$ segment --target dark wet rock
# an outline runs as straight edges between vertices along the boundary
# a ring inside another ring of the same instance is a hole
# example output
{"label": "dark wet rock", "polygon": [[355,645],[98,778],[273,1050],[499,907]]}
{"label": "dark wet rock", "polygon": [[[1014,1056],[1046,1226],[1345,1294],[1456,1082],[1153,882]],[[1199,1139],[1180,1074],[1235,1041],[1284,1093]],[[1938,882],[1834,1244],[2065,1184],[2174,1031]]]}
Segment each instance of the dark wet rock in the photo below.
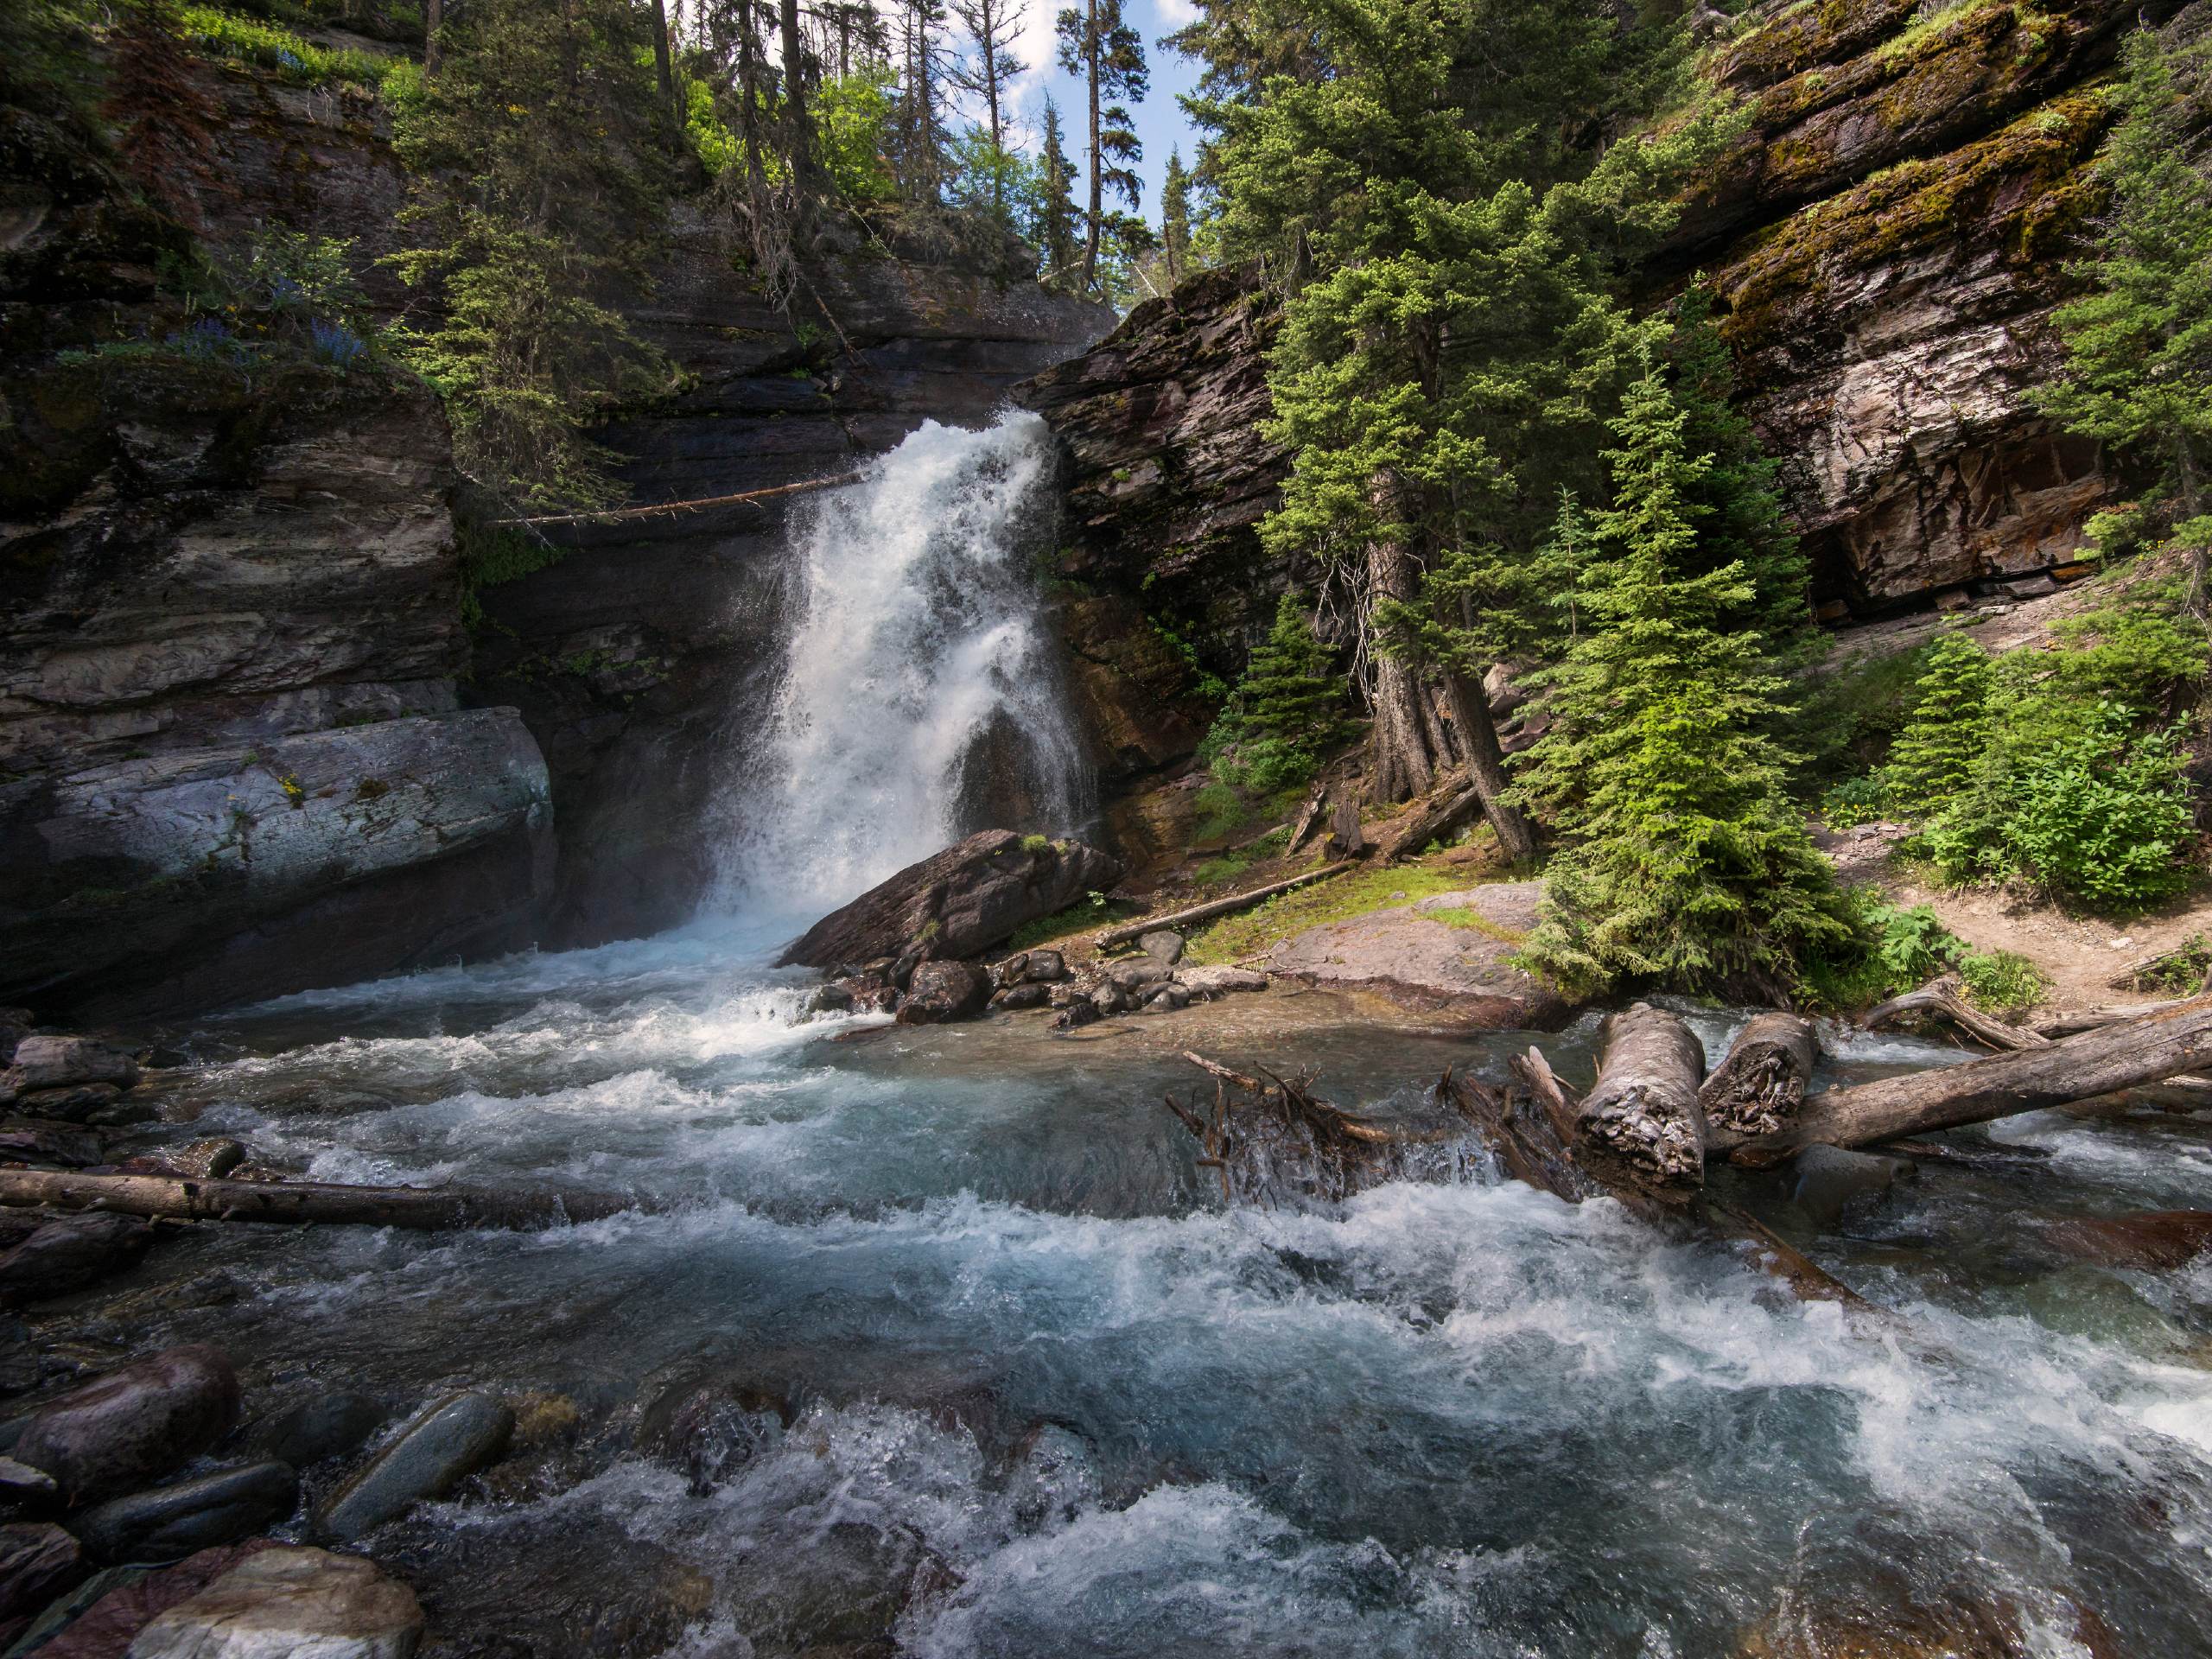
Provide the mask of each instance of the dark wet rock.
{"label": "dark wet rock", "polygon": [[1542,884],[1532,881],[1486,885],[1318,926],[1276,945],[1268,957],[1268,969],[1326,988],[1368,990],[1423,1013],[1439,1014],[1472,1029],[1553,1029],[1564,1023],[1572,1009],[1557,988],[1515,964],[1512,957],[1535,921]]}
{"label": "dark wet rock", "polygon": [[1230,993],[1265,991],[1270,982],[1267,975],[1249,969],[1230,966],[1209,966],[1202,967],[1179,967],[1175,981],[1185,987],[1193,996],[1211,998]]}
{"label": "dark wet rock", "polygon": [[384,1402],[369,1394],[341,1390],[320,1394],[287,1408],[254,1425],[245,1442],[258,1455],[302,1469],[355,1452],[390,1419]]}
{"label": "dark wet rock", "polygon": [[1108,970],[1108,980],[1125,994],[1166,982],[1172,976],[1171,969],[1154,959],[1147,959],[1142,961],[1116,965]]}
{"label": "dark wet rock", "polygon": [[1093,988],[1090,994],[1090,1001],[1096,1013],[1103,1017],[1128,1011],[1131,1005],[1130,996],[1117,984],[1109,981]]}
{"label": "dark wet rock", "polygon": [[27,1116],[50,1121],[84,1124],[105,1115],[119,1103],[125,1091],[118,1085],[107,1083],[89,1083],[19,1091],[13,1099],[16,1109]]}
{"label": "dark wet rock", "polygon": [[978,956],[1010,938],[1023,925],[1063,910],[1090,891],[1110,887],[1122,874],[1118,861],[1079,842],[1051,842],[1004,830],[986,830],[907,868],[815,925],[782,956],[782,963],[823,967],[873,956],[922,953],[940,959]]}
{"label": "dark wet rock", "polygon": [[246,1160],[246,1150],[239,1141],[227,1137],[213,1137],[168,1147],[127,1159],[117,1166],[121,1173],[149,1174],[190,1179],[212,1179],[227,1176]]}
{"label": "dark wet rock", "polygon": [[54,1497],[59,1491],[59,1484],[50,1474],[22,1463],[11,1456],[0,1456],[0,1497],[10,1501],[37,1503]]}
{"label": "dark wet rock", "polygon": [[989,1000],[989,1007],[995,1011],[1017,1012],[1046,1007],[1051,1000],[1051,988],[1043,984],[1023,983],[995,992]]}
{"label": "dark wet rock", "polygon": [[72,1523],[87,1552],[101,1561],[118,1564],[177,1561],[206,1548],[237,1542],[285,1521],[297,1507],[300,1484],[293,1467],[283,1462],[265,1461],[223,1471],[111,1500],[72,1516]]}
{"label": "dark wet rock", "polygon": [[12,1452],[17,1460],[54,1476],[63,1496],[73,1503],[90,1502],[138,1489],[208,1449],[237,1423],[239,1407],[238,1381],[226,1355],[210,1345],[198,1344],[166,1350],[97,1378],[31,1414]]}
{"label": "dark wet rock", "polygon": [[1185,950],[1185,942],[1182,936],[1172,931],[1162,929],[1141,935],[1138,942],[1141,950],[1161,966],[1173,969],[1181,960]]}
{"label": "dark wet rock", "polygon": [[16,1304],[67,1294],[87,1287],[135,1263],[146,1251],[153,1236],[149,1224],[137,1218],[108,1214],[83,1214],[62,1217],[41,1228],[0,1257],[0,1300]]}
{"label": "dark wet rock", "polygon": [[63,1168],[79,1168],[105,1161],[105,1142],[99,1132],[83,1126],[51,1120],[21,1118],[0,1122],[0,1160]]}
{"label": "dark wet rock", "polygon": [[128,1650],[134,1659],[410,1659],[423,1636],[424,1618],[414,1592],[369,1560],[315,1548],[280,1546],[257,1552],[191,1597],[154,1616],[136,1636]]}
{"label": "dark wet rock", "polygon": [[[18,1007],[0,1007],[0,1068],[11,1065],[17,1045],[34,1030],[35,1022],[31,1010]],[[5,1092],[4,1081],[0,1081],[0,1095]]]}
{"label": "dark wet rock", "polygon": [[898,1007],[897,1020],[905,1025],[950,1023],[971,1018],[983,1009],[990,996],[989,981],[982,970],[971,963],[959,961],[930,960],[915,968],[907,993]]}
{"label": "dark wet rock", "polygon": [[420,1499],[441,1497],[469,1475],[495,1461],[507,1448],[514,1427],[514,1414],[507,1406],[483,1394],[461,1391],[432,1403],[401,1430],[398,1438],[347,1481],[322,1506],[315,1516],[317,1529],[340,1541],[358,1538],[395,1516]]}
{"label": "dark wet rock", "polygon": [[1836,1227],[1853,1202],[1873,1198],[1887,1192],[1897,1181],[1916,1178],[1918,1167],[1908,1160],[1824,1146],[1814,1146],[1801,1151],[1791,1166],[1796,1179],[1792,1197],[1795,1203],[1820,1229]]}
{"label": "dark wet rock", "polygon": [[887,976],[887,969],[885,974],[868,974],[842,977],[823,987],[817,995],[817,1011],[880,1013],[894,1011],[899,1000],[899,990]]}
{"label": "dark wet rock", "polygon": [[1178,1010],[1188,1007],[1192,1000],[1190,992],[1180,985],[1170,982],[1157,986],[1145,995],[1144,1007],[1154,1012]]}
{"label": "dark wet rock", "polygon": [[833,982],[817,989],[809,999],[805,1010],[812,1014],[849,1013],[856,1006],[854,995],[842,982]]}
{"label": "dark wet rock", "polygon": [[45,1522],[18,1522],[0,1526],[0,1621],[14,1620],[38,1611],[90,1573],[77,1539],[59,1526]]}
{"label": "dark wet rock", "polygon": [[105,1611],[111,1603],[124,1605],[130,1592],[150,1577],[144,1568],[111,1568],[96,1573],[53,1601],[22,1629],[9,1653],[28,1655],[35,1652],[45,1659],[124,1659],[130,1638],[144,1623],[143,1616],[111,1617]]}
{"label": "dark wet rock", "polygon": [[43,1376],[42,1359],[29,1328],[17,1319],[0,1317],[0,1396],[13,1396],[37,1387]]}
{"label": "dark wet rock", "polygon": [[1048,1006],[1055,1009],[1063,1009],[1077,1002],[1089,1001],[1089,991],[1071,981],[1055,984],[1048,988]]}
{"label": "dark wet rock", "polygon": [[1054,984],[1067,980],[1071,976],[1063,953],[1056,950],[1040,949],[1027,953],[1025,977],[1029,983]]}
{"label": "dark wet rock", "polygon": [[83,1037],[35,1034],[20,1038],[5,1079],[19,1094],[38,1090],[92,1084],[107,1084],[124,1090],[135,1086],[141,1077],[137,1060],[129,1053],[105,1043]]}
{"label": "dark wet rock", "polygon": [[1065,1030],[1076,1029],[1095,1023],[1105,1016],[1092,997],[1071,1001],[1060,1013],[1054,1022],[1055,1028]]}
{"label": "dark wet rock", "polygon": [[2044,1230],[2047,1240],[2068,1255],[2098,1266],[2152,1271],[2172,1270],[2187,1265],[2212,1247],[2212,1211],[2141,1211],[2108,1217],[2074,1217],[2053,1223]]}
{"label": "dark wet rock", "polygon": [[649,1410],[639,1437],[645,1449],[684,1472],[694,1497],[702,1497],[733,1477],[742,1467],[780,1442],[792,1416],[786,1399],[773,1391],[749,1385],[712,1384],[677,1392]]}
{"label": "dark wet rock", "polygon": [[1002,989],[1021,983],[1026,979],[1029,959],[1028,952],[1020,952],[1007,957],[992,965],[989,971],[993,984]]}

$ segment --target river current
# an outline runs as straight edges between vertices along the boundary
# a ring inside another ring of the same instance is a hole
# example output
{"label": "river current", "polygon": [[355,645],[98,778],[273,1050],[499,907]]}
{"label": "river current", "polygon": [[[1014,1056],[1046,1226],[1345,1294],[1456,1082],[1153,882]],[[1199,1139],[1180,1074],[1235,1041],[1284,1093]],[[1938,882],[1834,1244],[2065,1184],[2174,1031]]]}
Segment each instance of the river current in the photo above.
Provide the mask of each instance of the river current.
{"label": "river current", "polygon": [[[1007,719],[1041,813],[1084,811],[1052,715],[1027,704],[1034,618],[995,597],[869,632],[976,534],[943,506],[1016,481],[1034,437],[1017,423],[978,439],[921,434],[913,463],[1000,443],[937,496],[885,502],[882,479],[811,522],[847,549],[799,609],[795,665],[838,569],[909,547],[910,576],[820,636],[825,677],[873,711],[859,721],[795,682],[743,767],[728,879],[713,914],[658,939],[439,970],[203,1020],[173,1039],[191,1064],[162,1075],[162,1135],[235,1135],[264,1158],[328,1180],[567,1185],[634,1193],[641,1209],[605,1222],[512,1235],[198,1227],[86,1312],[87,1341],[217,1340],[235,1354],[255,1408],[355,1388],[406,1408],[441,1388],[482,1387],[527,1400],[518,1458],[374,1541],[422,1592],[442,1653],[1189,1656],[2191,1655],[2212,1652],[2212,1263],[2161,1274],[2084,1265],[2050,1248],[2045,1217],[2202,1205],[2212,1184],[2212,1125],[2188,1113],[2041,1114],[1951,1137],[1976,1160],[1940,1163],[1826,1234],[1794,1233],[1891,1320],[1796,1300],[1733,1246],[1664,1238],[1604,1201],[1573,1208],[1472,1165],[1450,1183],[1389,1185],[1332,1207],[1226,1208],[1160,1096],[1198,1078],[1179,1048],[1317,1073],[1316,1091],[1343,1103],[1404,1104],[1448,1064],[1497,1081],[1527,1035],[1444,1036],[1371,1022],[1339,999],[1288,991],[1062,1036],[1034,1014],[933,1029],[806,1014],[804,979],[767,964],[810,914],[964,828],[960,734]],[[899,828],[887,849],[841,838],[835,767],[856,766]],[[1842,1041],[1834,1077],[1955,1058],[1918,1043]],[[1541,1040],[1574,1081],[1587,1080],[1587,1027]],[[1789,1230],[1784,1177],[1745,1192]],[[1717,1057],[1735,1020],[1716,1010],[1694,1021]],[[992,569],[1013,570],[1023,545],[981,534]],[[898,652],[936,667],[893,675]]]}

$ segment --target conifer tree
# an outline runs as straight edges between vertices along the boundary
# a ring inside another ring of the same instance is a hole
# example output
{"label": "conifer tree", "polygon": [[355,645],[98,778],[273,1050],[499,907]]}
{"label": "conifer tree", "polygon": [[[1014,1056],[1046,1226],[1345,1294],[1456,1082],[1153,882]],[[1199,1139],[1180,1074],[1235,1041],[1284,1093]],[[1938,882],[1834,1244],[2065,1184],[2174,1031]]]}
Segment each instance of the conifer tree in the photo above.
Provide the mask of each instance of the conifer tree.
{"label": "conifer tree", "polygon": [[[974,54],[953,72],[957,85],[985,99],[989,143],[995,157],[1009,153],[1002,103],[1011,83],[1023,73],[1023,66],[1012,50],[1023,23],[1027,0],[952,0],[953,10],[969,36]],[[1004,214],[1003,168],[995,169],[992,182],[992,207],[995,213]]]}
{"label": "conifer tree", "polygon": [[1262,791],[1288,787],[1309,780],[1329,750],[1349,731],[1343,704],[1344,683],[1296,594],[1284,593],[1266,641],[1254,651],[1245,671],[1216,727],[1211,746],[1236,747],[1234,769],[1241,779]]}
{"label": "conifer tree", "polygon": [[1970,787],[1992,732],[1990,702],[1993,684],[1993,664],[1986,651],[1963,633],[1948,631],[1933,644],[1916,685],[1916,702],[1879,776],[1885,797],[1895,808],[1924,815],[1940,810]]}
{"label": "conifer tree", "polygon": [[1039,199],[1031,234],[1042,258],[1041,283],[1055,287],[1071,287],[1077,278],[1081,249],[1072,191],[1077,172],[1066,153],[1058,109],[1048,93],[1046,99],[1039,158]]}
{"label": "conifer tree", "polygon": [[1527,945],[1529,958],[1567,985],[1594,990],[1624,982],[1691,990],[1774,992],[1791,987],[1803,951],[1849,938],[1842,898],[1784,789],[1785,758],[1764,730],[1777,709],[1782,683],[1762,666],[1762,637],[1737,620],[1752,596],[1740,563],[1703,570],[1689,500],[1707,482],[1713,459],[1685,451],[1686,418],[1656,367],[1648,365],[1610,426],[1618,446],[1605,452],[1612,501],[1583,526],[1589,554],[1577,588],[1578,630],[1548,695],[1554,728],[1529,752],[1522,793],[1549,809],[1568,843],[1549,863],[1542,919]]}
{"label": "conifer tree", "polygon": [[1122,0],[1081,0],[1081,5],[1060,10],[1056,21],[1061,67],[1084,84],[1088,109],[1089,201],[1085,219],[1082,284],[1086,292],[1097,290],[1102,245],[1109,232],[1109,194],[1118,194],[1131,211],[1141,207],[1141,181],[1134,169],[1143,153],[1123,98],[1142,101],[1149,86],[1141,36],[1123,21]]}
{"label": "conifer tree", "polygon": [[1169,283],[1179,283],[1190,273],[1191,229],[1188,176],[1180,160],[1179,149],[1172,148],[1163,183],[1161,247]]}
{"label": "conifer tree", "polygon": [[2212,181],[2197,158],[2196,139],[2212,114],[2212,30],[2171,41],[2145,29],[2129,40],[2118,98],[2120,113],[2099,168],[2113,193],[2094,257],[2077,268],[2094,290],[2055,313],[2067,350],[2066,371],[2037,394],[2038,405],[2064,425],[2160,466],[2174,542],[2190,553],[2189,610],[2204,615],[2207,557],[2212,551],[2212,500],[2208,500],[2208,467],[2212,467]]}

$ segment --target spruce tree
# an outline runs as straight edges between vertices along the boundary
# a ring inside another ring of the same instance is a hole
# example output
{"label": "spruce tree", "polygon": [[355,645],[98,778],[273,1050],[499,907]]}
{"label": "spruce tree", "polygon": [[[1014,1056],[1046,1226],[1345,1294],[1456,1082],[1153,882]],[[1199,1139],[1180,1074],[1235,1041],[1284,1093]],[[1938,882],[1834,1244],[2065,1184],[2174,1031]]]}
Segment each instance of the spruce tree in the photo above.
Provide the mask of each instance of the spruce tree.
{"label": "spruce tree", "polygon": [[1163,183],[1161,245],[1169,283],[1179,283],[1190,273],[1191,229],[1188,176],[1181,162],[1179,149],[1172,148]]}
{"label": "spruce tree", "polygon": [[1780,706],[1781,682],[1763,666],[1763,637],[1739,620],[1753,594],[1741,563],[1703,569],[1691,500],[1707,484],[1713,460],[1685,450],[1686,417],[1657,368],[1648,364],[1610,426],[1618,446],[1605,452],[1612,500],[1577,529],[1588,554],[1576,588],[1578,631],[1548,693],[1554,728],[1529,753],[1521,793],[1549,809],[1567,844],[1549,864],[1542,918],[1526,947],[1532,961],[1568,986],[1593,991],[1621,984],[1770,995],[1792,987],[1804,951],[1850,938],[1842,898],[1784,789],[1786,759],[1766,730]]}
{"label": "spruce tree", "polygon": [[2064,372],[2036,395],[2039,406],[2064,425],[2161,467],[2174,543],[2187,550],[2190,560],[2189,610],[2204,614],[2207,556],[2212,550],[2212,500],[2208,500],[2207,467],[2212,467],[2212,180],[2197,157],[2197,137],[2212,112],[2212,31],[2171,41],[2145,29],[2129,39],[2117,99],[2120,113],[2098,169],[2113,193],[2094,257],[2075,269],[2093,290],[2054,314],[2068,352]]}
{"label": "spruce tree", "polygon": [[1108,197],[1118,194],[1131,211],[1140,207],[1141,181],[1134,169],[1143,153],[1123,98],[1141,101],[1148,90],[1148,73],[1141,35],[1123,20],[1122,0],[1082,0],[1079,5],[1060,10],[1056,20],[1060,67],[1083,82],[1087,97],[1089,188],[1082,281],[1085,291],[1097,290],[1102,248],[1111,232]]}
{"label": "spruce tree", "polygon": [[1066,152],[1058,109],[1048,93],[1046,99],[1039,158],[1039,199],[1031,234],[1041,257],[1040,282],[1050,287],[1071,288],[1077,279],[1081,245],[1078,238],[1077,209],[1071,194],[1077,171]]}
{"label": "spruce tree", "polygon": [[1964,633],[1946,632],[1932,645],[1916,686],[1916,702],[1879,775],[1885,798],[1893,807],[1916,815],[1939,812],[1969,788],[1990,738],[1993,664],[1987,652]]}
{"label": "spruce tree", "polygon": [[1349,730],[1343,703],[1344,682],[1298,597],[1287,592],[1281,596],[1267,640],[1253,652],[1248,667],[1216,728],[1210,747],[1236,749],[1230,768],[1238,779],[1262,791],[1290,787],[1312,779],[1329,749],[1344,740]]}

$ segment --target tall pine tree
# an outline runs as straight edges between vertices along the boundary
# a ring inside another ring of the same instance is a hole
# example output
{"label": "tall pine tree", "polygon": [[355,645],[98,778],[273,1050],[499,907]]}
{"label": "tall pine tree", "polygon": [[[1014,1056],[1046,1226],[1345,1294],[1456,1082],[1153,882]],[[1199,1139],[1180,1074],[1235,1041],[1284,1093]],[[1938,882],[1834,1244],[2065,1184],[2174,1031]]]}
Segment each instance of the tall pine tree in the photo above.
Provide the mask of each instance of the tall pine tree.
{"label": "tall pine tree", "polygon": [[1087,96],[1089,190],[1081,284],[1087,292],[1098,289],[1102,245],[1112,231],[1109,195],[1119,195],[1130,211],[1141,207],[1141,181],[1134,168],[1143,150],[1123,99],[1142,101],[1149,86],[1141,38],[1123,19],[1122,0],[1082,0],[1081,5],[1060,10],[1056,22],[1061,67],[1083,83]]}
{"label": "tall pine tree", "polygon": [[1162,224],[1160,244],[1169,283],[1179,283],[1190,273],[1191,226],[1188,177],[1180,158],[1179,149],[1171,148],[1161,196]]}
{"label": "tall pine tree", "polygon": [[1713,460],[1685,450],[1686,417],[1656,366],[1647,366],[1611,425],[1618,447],[1605,451],[1612,500],[1572,533],[1586,543],[1586,562],[1576,587],[1578,631],[1548,693],[1554,728],[1529,753],[1521,793],[1548,809],[1567,842],[1549,863],[1543,918],[1527,945],[1530,958],[1567,986],[1593,991],[1619,984],[1773,995],[1795,985],[1802,954],[1851,937],[1843,900],[1785,790],[1786,759],[1766,732],[1778,707],[1783,684],[1763,666],[1764,637],[1740,620],[1753,594],[1740,562],[1705,569],[1691,501],[1708,483]]}

